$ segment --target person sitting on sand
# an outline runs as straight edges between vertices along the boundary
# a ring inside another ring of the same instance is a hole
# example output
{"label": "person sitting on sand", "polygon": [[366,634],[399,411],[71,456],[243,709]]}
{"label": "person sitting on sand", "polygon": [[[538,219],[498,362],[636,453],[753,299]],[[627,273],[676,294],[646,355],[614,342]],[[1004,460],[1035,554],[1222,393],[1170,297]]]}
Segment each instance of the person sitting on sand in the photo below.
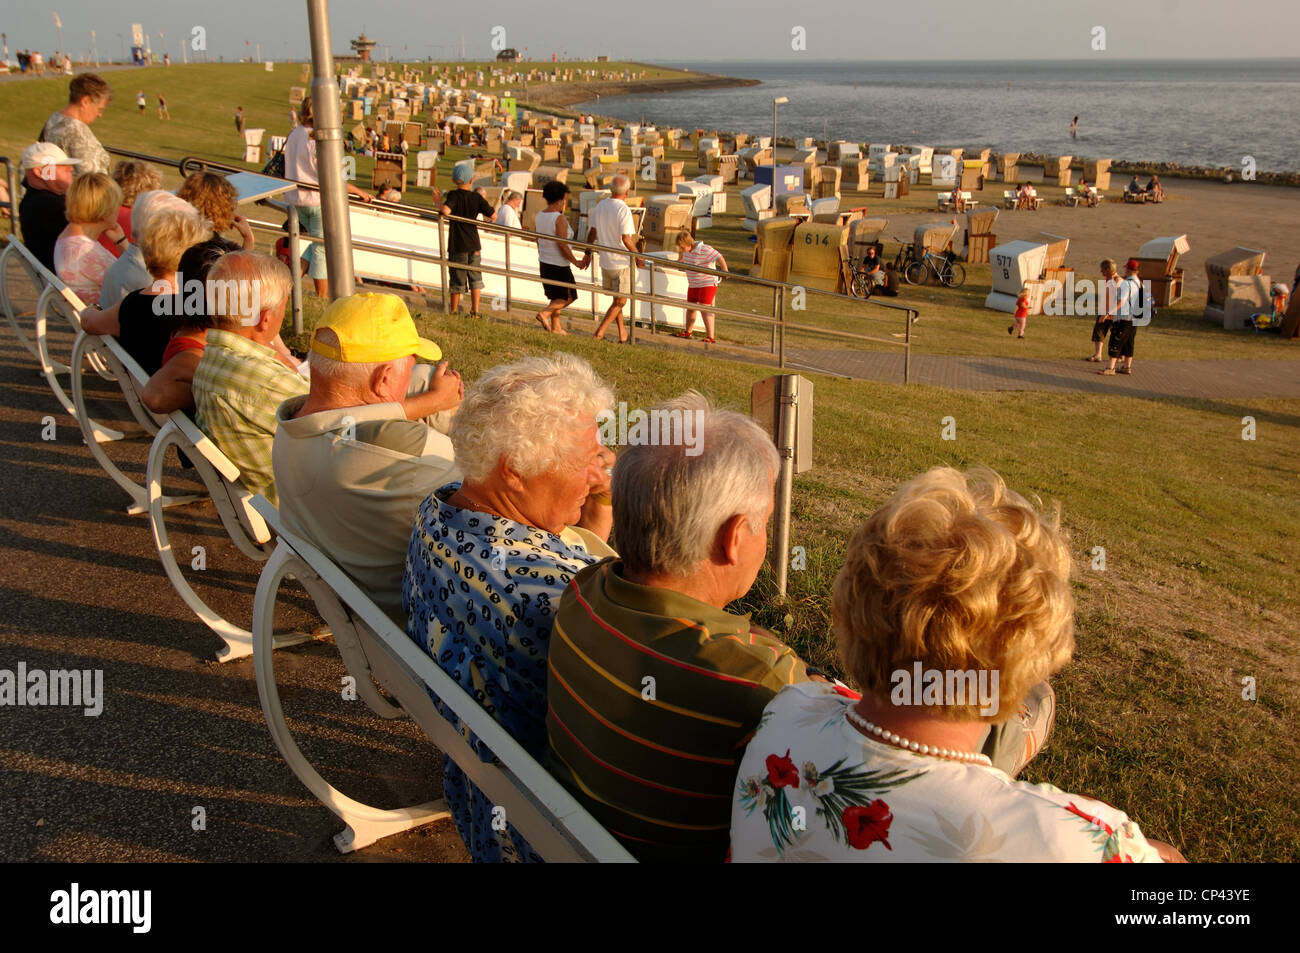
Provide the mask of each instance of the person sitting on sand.
{"label": "person sitting on sand", "polygon": [[1164,197],[1164,191],[1157,174],[1153,174],[1144,191],[1156,202],[1161,202]]}
{"label": "person sitting on sand", "polygon": [[1127,192],[1135,194],[1143,193],[1145,190],[1140,184],[1138,175],[1135,174],[1132,178],[1126,189]]}

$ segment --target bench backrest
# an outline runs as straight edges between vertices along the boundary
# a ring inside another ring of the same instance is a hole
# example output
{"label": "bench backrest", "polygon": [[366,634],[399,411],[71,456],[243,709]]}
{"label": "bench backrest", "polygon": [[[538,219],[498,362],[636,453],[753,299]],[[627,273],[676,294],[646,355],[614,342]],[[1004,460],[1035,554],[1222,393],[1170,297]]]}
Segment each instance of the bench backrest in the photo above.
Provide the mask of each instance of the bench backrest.
{"label": "bench backrest", "polygon": [[[279,538],[279,547],[286,548],[317,577],[298,576],[336,632],[343,610],[354,624],[365,656],[365,671],[351,671],[359,683],[371,673],[391,693],[429,736],[505,814],[538,854],[548,861],[578,860],[628,863],[634,859],[577,801],[411,639],[327,556],[303,538],[285,529],[276,508],[259,495],[251,503]],[[457,718],[496,755],[496,763],[484,763],[432,703],[430,691],[456,714]],[[351,670],[355,662],[343,655]]]}

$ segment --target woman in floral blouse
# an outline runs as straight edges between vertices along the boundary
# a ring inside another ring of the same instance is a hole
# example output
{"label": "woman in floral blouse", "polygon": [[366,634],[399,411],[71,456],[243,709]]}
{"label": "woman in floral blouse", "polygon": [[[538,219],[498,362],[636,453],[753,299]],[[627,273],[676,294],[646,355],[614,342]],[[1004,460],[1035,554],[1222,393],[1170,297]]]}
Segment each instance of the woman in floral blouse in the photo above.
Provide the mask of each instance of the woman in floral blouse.
{"label": "woman in floral blouse", "polygon": [[106,174],[91,171],[74,180],[67,194],[66,207],[67,225],[56,241],[54,252],[55,269],[59,278],[88,305],[98,304],[101,286],[108,270],[117,259],[99,244],[100,236],[106,234],[120,247],[125,247],[126,238],[117,222],[117,215],[122,195],[120,187]]}
{"label": "woman in floral blouse", "polygon": [[[733,861],[931,862],[936,861],[1182,861],[1176,849],[1148,839],[1122,811],[1096,800],[1014,780],[983,755],[989,733],[1051,699],[1039,686],[1073,654],[1073,599],[1069,586],[1070,555],[1062,534],[990,471],[936,468],[906,484],[855,533],[833,591],[834,626],[844,666],[864,691],[860,700],[841,687],[810,681],[785,688],[768,706],[742,761],[732,808]],[[1036,749],[1044,739],[1027,732],[1026,747]]]}

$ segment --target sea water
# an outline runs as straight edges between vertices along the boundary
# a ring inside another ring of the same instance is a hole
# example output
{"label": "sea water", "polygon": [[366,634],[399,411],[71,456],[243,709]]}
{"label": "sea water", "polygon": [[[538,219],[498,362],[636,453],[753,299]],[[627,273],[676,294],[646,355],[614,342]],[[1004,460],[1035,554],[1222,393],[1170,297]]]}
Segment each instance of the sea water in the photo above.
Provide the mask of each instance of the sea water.
{"label": "sea water", "polygon": [[[763,81],[759,86],[609,97],[572,106],[576,110],[691,129],[702,127],[767,135],[772,129],[773,97],[787,96],[791,102],[779,107],[777,135],[918,144],[1140,160],[1242,170],[1244,157],[1252,156],[1259,171],[1300,172],[1300,60],[1098,60],[945,62],[749,61],[665,63],[661,65]],[[1077,139],[1069,137],[1070,121],[1079,115]]]}

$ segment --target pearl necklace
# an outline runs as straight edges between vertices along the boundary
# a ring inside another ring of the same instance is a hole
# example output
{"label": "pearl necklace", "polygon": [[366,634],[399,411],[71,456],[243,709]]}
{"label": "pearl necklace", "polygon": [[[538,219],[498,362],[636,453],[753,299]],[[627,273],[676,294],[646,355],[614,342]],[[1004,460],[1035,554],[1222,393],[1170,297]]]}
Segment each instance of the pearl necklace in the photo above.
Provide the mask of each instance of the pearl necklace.
{"label": "pearl necklace", "polygon": [[992,767],[992,763],[989,757],[981,753],[966,752],[924,744],[909,740],[875,725],[858,713],[851,706],[845,708],[845,714],[851,723],[891,745],[923,755]]}

